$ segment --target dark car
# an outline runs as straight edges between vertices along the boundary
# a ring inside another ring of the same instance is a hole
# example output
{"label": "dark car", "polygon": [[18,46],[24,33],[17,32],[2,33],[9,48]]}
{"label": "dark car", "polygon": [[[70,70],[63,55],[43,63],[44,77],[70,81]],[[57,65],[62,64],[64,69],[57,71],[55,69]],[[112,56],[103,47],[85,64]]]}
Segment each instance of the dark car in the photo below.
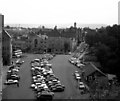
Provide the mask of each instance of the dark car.
{"label": "dark car", "polygon": [[11,72],[7,72],[7,75],[18,75],[18,72],[14,71],[9,71]]}
{"label": "dark car", "polygon": [[52,88],[51,91],[56,92],[60,92],[64,91],[64,87],[60,86],[59,86]]}
{"label": "dark car", "polygon": [[54,94],[53,92],[43,91],[41,93],[40,91],[37,95],[37,99],[41,101],[52,101]]}
{"label": "dark car", "polygon": [[13,65],[9,67],[9,70],[14,69],[15,65]]}

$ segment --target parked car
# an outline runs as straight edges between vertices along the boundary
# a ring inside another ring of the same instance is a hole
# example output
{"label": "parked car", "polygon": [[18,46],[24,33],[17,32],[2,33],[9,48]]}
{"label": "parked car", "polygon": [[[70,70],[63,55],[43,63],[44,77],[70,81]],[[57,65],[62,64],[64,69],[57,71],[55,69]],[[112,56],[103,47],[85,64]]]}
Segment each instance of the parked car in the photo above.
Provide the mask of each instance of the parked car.
{"label": "parked car", "polygon": [[9,67],[9,70],[13,69],[15,66],[16,65],[13,65]]}
{"label": "parked car", "polygon": [[80,68],[82,68],[84,65],[85,67],[85,65],[81,63],[77,63],[76,66]]}
{"label": "parked car", "polygon": [[64,91],[64,87],[60,86],[55,87],[51,88],[51,91],[56,92],[60,92]]}
{"label": "parked car", "polygon": [[85,88],[85,86],[83,82],[79,82],[79,89],[84,90]]}
{"label": "parked car", "polygon": [[37,95],[37,99],[39,100],[48,101],[52,101],[54,94],[53,92],[43,91],[41,93],[40,91]]}
{"label": "parked car", "polygon": [[38,62],[39,64],[40,60],[41,59],[35,59],[32,61],[37,62]]}
{"label": "parked car", "polygon": [[16,62],[16,64],[20,64],[20,65],[24,63],[24,61],[21,61],[19,58]]}
{"label": "parked car", "polygon": [[7,75],[7,80],[11,79],[14,80],[18,80],[19,81],[20,80],[20,76],[16,75]]}
{"label": "parked car", "polygon": [[75,71],[74,76],[75,74],[75,79],[80,80],[81,79],[80,75],[78,71]]}
{"label": "parked car", "polygon": [[16,80],[8,79],[10,80],[6,80],[6,82],[4,84],[8,85],[13,84],[18,84],[19,82],[20,81]]}

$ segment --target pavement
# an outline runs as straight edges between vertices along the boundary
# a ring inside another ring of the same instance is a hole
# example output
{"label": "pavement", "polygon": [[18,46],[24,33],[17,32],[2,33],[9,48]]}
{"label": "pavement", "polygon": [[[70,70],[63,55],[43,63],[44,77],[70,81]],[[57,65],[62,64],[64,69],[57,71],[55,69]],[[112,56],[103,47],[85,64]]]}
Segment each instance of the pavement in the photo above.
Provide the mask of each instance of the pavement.
{"label": "pavement", "polygon": [[4,83],[6,79],[6,75],[8,70],[8,66],[3,66],[2,69],[0,77],[0,101],[2,98],[2,90],[6,88],[8,86],[4,85]]}
{"label": "pavement", "polygon": [[[8,85],[4,85],[4,83],[6,79],[7,72],[9,68],[9,66],[4,66],[1,68],[0,81],[0,101],[2,98],[2,92],[7,86]],[[14,61],[17,59],[12,59]]]}

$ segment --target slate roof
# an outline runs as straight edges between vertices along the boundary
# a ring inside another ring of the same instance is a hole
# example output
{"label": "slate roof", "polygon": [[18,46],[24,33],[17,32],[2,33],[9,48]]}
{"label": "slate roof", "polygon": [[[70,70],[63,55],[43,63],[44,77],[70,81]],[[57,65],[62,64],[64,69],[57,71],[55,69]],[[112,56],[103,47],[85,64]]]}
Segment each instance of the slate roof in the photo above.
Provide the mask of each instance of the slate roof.
{"label": "slate roof", "polygon": [[99,69],[97,68],[100,66],[99,62],[92,62],[88,63],[85,67],[84,65],[84,72],[86,77],[90,75],[96,71],[100,72],[102,75],[107,76]]}

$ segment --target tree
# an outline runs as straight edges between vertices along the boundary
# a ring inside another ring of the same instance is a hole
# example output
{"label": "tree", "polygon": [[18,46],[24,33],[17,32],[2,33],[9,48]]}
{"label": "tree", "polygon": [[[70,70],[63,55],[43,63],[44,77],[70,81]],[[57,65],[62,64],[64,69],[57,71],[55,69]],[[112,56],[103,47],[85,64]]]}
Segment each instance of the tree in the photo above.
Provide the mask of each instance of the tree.
{"label": "tree", "polygon": [[4,28],[10,29],[10,26],[8,25]]}

